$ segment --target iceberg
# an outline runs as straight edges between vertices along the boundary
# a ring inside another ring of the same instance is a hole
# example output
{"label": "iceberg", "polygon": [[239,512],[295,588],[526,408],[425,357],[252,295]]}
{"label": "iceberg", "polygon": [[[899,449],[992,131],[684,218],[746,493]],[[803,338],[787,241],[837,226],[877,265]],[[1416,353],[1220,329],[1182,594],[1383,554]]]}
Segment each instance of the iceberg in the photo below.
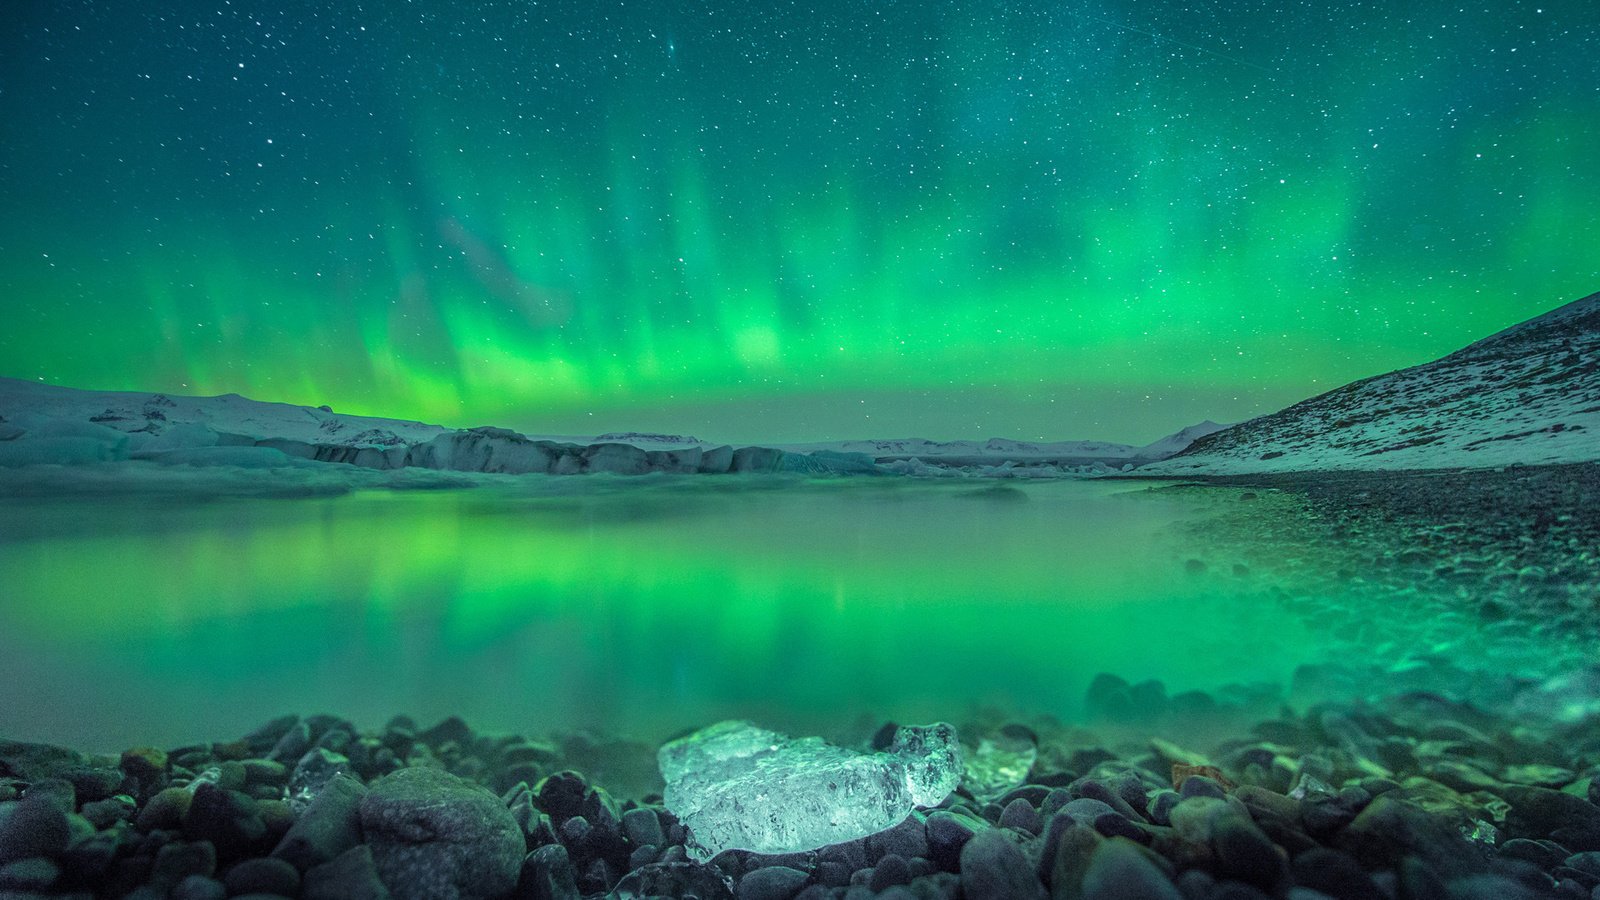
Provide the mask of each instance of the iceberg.
{"label": "iceberg", "polygon": [[657,757],[666,784],[664,803],[690,832],[689,853],[702,861],[730,848],[772,854],[803,851],[876,833],[902,822],[915,808],[939,805],[958,785],[963,773],[962,750],[954,727],[947,724],[899,728],[885,752],[867,753],[833,745],[817,737],[793,738],[741,721],[725,721],[665,744]]}

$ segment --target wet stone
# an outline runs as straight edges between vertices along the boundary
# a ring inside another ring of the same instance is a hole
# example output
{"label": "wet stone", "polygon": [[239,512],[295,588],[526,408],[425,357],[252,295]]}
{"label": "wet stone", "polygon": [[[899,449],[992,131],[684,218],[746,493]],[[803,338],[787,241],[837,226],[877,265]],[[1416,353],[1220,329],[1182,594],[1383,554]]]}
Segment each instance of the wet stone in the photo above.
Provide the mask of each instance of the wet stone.
{"label": "wet stone", "polygon": [[636,845],[651,845],[660,846],[666,842],[659,818],[653,809],[646,807],[637,807],[622,814],[622,828],[629,841]]}
{"label": "wet stone", "polygon": [[56,883],[62,872],[61,867],[55,860],[39,857],[31,857],[12,861],[0,867],[0,892],[46,891]]}
{"label": "wet stone", "polygon": [[1083,878],[1081,896],[1086,900],[1184,900],[1183,896],[1160,868],[1136,845],[1128,841],[1114,839],[1103,842],[1095,849]]}
{"label": "wet stone", "polygon": [[0,864],[33,857],[55,857],[65,850],[70,839],[71,831],[66,812],[53,803],[40,799],[24,797],[22,801],[15,801],[9,812],[0,822]]}
{"label": "wet stone", "polygon": [[223,879],[230,895],[261,893],[294,896],[298,894],[301,880],[299,871],[291,864],[280,858],[267,857],[243,861],[230,868]]}
{"label": "wet stone", "polygon": [[272,855],[288,862],[301,871],[329,862],[361,842],[360,804],[367,794],[366,788],[353,778],[338,775],[305,809],[272,851]]}
{"label": "wet stone", "polygon": [[1045,891],[1018,845],[1003,832],[986,829],[967,841],[960,853],[960,878],[964,896],[969,900],[1041,900],[1046,896]]}
{"label": "wet stone", "polygon": [[172,890],[169,900],[224,900],[229,896],[224,885],[215,879],[201,875],[191,875],[179,882]]}
{"label": "wet stone", "polygon": [[440,770],[415,768],[402,770],[376,781],[360,804],[361,826],[378,870],[386,886],[398,900],[446,900],[499,896],[516,885],[525,851],[523,834],[507,808],[489,791]]}
{"label": "wet stone", "polygon": [[369,846],[361,845],[347,850],[329,862],[316,866],[304,874],[300,900],[391,900],[391,896],[378,874]]}
{"label": "wet stone", "polygon": [[[735,895],[729,880],[715,868],[694,863],[680,861],[647,865],[625,875],[617,884],[614,895],[618,900],[641,900],[658,897],[698,897],[702,900],[731,900]],[[528,893],[519,887],[518,900],[568,900],[569,895]],[[574,892],[569,896],[574,900],[578,895]]]}
{"label": "wet stone", "polygon": [[805,872],[785,866],[766,866],[746,873],[738,881],[735,897],[739,900],[790,900],[810,881],[810,876]]}

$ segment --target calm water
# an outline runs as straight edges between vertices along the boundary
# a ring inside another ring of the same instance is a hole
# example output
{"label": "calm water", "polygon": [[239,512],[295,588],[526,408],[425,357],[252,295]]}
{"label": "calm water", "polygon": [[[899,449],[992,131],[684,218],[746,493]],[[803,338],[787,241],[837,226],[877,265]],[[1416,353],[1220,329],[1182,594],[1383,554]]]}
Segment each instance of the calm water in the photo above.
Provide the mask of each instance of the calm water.
{"label": "calm water", "polygon": [[140,741],[171,743],[236,735],[281,712],[336,712],[372,728],[399,711],[427,720],[454,713],[485,729],[531,732],[590,725],[648,737],[733,714],[796,729],[859,716],[921,720],[962,715],[978,705],[1071,717],[1095,672],[1164,680],[1171,691],[1287,677],[1296,663],[1323,655],[1328,639],[1260,600],[1260,585],[1215,559],[1202,574],[1190,570],[1185,536],[1237,496],[1224,492],[1153,493],[1137,482],[1054,482],[1007,487],[873,480],[810,483],[704,478],[652,483],[594,479],[544,480],[461,492],[366,492],[331,498],[163,503],[142,498],[13,502],[0,524],[0,570],[6,574],[0,617],[0,676],[17,699],[0,706],[0,734],[111,749]]}

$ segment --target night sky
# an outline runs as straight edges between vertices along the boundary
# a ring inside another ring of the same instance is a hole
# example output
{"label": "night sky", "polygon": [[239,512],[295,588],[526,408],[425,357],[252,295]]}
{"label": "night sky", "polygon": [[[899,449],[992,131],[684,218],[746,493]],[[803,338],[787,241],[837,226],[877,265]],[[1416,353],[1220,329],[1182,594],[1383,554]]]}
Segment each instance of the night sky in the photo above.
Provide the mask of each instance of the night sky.
{"label": "night sky", "polygon": [[10,0],[0,21],[0,374],[82,387],[250,396],[459,425],[497,424],[550,434],[659,429],[735,441],[883,436],[1152,439],[1199,419],[1240,420],[1367,375],[1421,362],[1600,288],[1600,11],[1591,3],[1285,3],[1149,0],[536,2],[110,2]]}

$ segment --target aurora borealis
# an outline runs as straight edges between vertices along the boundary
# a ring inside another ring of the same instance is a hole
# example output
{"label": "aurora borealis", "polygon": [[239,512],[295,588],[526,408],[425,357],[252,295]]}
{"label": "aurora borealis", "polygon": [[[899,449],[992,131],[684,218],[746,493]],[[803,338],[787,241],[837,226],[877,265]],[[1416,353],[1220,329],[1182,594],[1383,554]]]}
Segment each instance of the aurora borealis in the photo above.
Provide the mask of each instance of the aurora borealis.
{"label": "aurora borealis", "polygon": [[1359,5],[1094,0],[977,2],[475,2],[118,4],[21,0],[0,21],[0,374],[96,389],[226,393],[459,425],[499,424],[548,434],[657,429],[746,442],[873,436],[1087,438],[1145,442],[1201,418],[1240,420],[1357,378],[1427,360],[1600,287],[1600,12],[1581,2]]}

